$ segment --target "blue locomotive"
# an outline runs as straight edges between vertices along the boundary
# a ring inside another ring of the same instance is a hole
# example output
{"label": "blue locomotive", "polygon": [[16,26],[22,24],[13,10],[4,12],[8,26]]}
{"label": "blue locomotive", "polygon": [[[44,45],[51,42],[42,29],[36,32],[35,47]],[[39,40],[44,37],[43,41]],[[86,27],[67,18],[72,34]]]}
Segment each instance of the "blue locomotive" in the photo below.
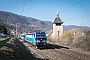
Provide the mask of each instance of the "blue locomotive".
{"label": "blue locomotive", "polygon": [[46,34],[45,32],[32,32],[34,33],[26,34],[25,35],[24,41],[25,39],[25,41],[29,41],[31,43],[36,46],[45,46],[46,44],[47,39]]}

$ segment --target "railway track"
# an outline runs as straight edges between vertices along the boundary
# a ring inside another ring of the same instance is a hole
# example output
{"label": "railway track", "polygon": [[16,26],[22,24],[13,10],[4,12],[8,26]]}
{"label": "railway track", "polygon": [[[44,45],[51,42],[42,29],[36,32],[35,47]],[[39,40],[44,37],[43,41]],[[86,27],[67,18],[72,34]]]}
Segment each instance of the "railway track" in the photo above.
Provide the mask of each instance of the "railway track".
{"label": "railway track", "polygon": [[30,50],[32,54],[36,57],[41,58],[43,60],[54,60],[52,57],[47,54],[44,53],[45,49],[43,52],[43,50],[41,51],[40,49],[36,49],[33,45],[27,42],[25,43],[24,41],[20,40],[20,42],[21,42],[26,46],[27,50]]}
{"label": "railway track", "polygon": [[[50,52],[53,52],[57,54],[57,56],[59,56],[60,58],[60,55],[62,59],[65,60],[90,60],[90,55],[82,53],[75,51],[69,49],[69,50],[65,48],[66,49],[51,49]],[[53,46],[52,45],[52,47],[53,47]]]}
{"label": "railway track", "polygon": [[54,45],[48,45],[47,48],[43,49],[39,50],[41,49],[37,49],[31,44],[26,42],[26,43],[21,40],[20,40],[26,47],[27,49],[31,51],[34,56],[39,58],[43,60],[90,60],[90,55],[88,55],[75,51],[68,49],[65,47]]}
{"label": "railway track", "polygon": [[67,52],[68,55],[73,57],[74,58],[80,60],[78,59],[83,60],[90,60],[90,55],[89,55],[75,51],[70,50],[62,49],[62,51]]}
{"label": "railway track", "polygon": [[79,56],[73,53],[67,52],[69,51],[59,50],[52,50],[50,51],[54,52],[58,55],[64,60],[90,60],[87,58],[81,57],[81,55]]}

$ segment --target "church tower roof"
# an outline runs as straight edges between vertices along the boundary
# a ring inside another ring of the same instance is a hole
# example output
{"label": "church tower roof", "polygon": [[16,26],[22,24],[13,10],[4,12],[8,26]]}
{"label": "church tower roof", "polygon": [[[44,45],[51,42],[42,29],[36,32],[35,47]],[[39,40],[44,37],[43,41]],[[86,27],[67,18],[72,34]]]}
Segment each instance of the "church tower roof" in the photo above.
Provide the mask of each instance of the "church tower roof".
{"label": "church tower roof", "polygon": [[61,19],[59,18],[58,7],[57,9],[56,18],[55,19],[53,23],[53,24],[60,23],[62,24],[63,23]]}

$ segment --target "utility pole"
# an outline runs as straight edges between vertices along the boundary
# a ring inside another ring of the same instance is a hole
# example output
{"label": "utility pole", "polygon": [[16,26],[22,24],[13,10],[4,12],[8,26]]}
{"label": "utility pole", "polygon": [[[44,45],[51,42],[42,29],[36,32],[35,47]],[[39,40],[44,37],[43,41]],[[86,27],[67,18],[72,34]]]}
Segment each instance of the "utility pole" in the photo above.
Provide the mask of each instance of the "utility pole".
{"label": "utility pole", "polygon": [[17,23],[16,25],[16,38],[17,36]]}
{"label": "utility pole", "polygon": [[85,32],[85,27],[83,22],[83,32]]}

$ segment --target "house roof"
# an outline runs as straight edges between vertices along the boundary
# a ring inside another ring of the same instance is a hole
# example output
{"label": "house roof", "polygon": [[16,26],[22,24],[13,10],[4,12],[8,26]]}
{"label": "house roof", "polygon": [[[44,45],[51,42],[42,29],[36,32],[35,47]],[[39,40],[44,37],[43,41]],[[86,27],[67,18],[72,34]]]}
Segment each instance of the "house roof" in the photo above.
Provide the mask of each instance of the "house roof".
{"label": "house roof", "polygon": [[61,19],[58,17],[56,17],[53,23],[53,24],[60,23],[62,24],[63,23]]}

